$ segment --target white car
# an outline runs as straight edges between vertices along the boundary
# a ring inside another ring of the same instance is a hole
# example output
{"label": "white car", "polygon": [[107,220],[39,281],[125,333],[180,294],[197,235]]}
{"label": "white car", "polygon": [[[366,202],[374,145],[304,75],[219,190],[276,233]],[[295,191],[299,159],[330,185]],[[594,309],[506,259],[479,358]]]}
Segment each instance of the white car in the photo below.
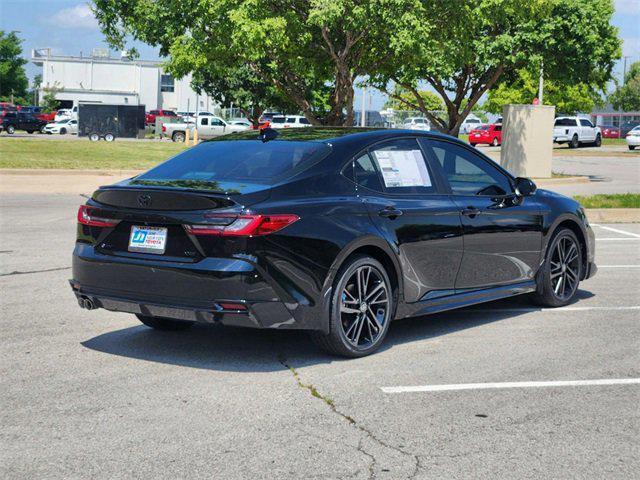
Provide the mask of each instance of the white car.
{"label": "white car", "polygon": [[310,127],[311,125],[309,121],[304,116],[296,115],[290,115],[284,116],[279,115],[273,117],[270,121],[270,128],[297,128]]}
{"label": "white car", "polygon": [[633,150],[640,145],[640,126],[636,126],[626,134],[626,142],[628,146],[629,150]]}
{"label": "white car", "polygon": [[460,129],[460,133],[464,134],[468,134],[470,131],[475,129],[479,126],[482,125],[482,121],[479,118],[475,117],[467,117],[461,125]]}
{"label": "white car", "polygon": [[228,125],[233,125],[246,126],[249,130],[252,126],[252,124],[248,119],[244,118],[232,118],[227,121]]}
{"label": "white car", "polygon": [[431,124],[427,118],[419,117],[408,117],[403,123],[403,128],[407,129],[416,130],[431,131]]}
{"label": "white car", "polygon": [[44,133],[51,134],[78,134],[78,120],[68,118],[51,123],[47,124],[44,128]]}
{"label": "white car", "polygon": [[570,148],[576,148],[583,144],[588,143],[600,147],[602,136],[600,128],[593,125],[589,119],[578,117],[557,117],[554,124],[553,139],[554,143],[562,144],[563,143],[568,143]]}

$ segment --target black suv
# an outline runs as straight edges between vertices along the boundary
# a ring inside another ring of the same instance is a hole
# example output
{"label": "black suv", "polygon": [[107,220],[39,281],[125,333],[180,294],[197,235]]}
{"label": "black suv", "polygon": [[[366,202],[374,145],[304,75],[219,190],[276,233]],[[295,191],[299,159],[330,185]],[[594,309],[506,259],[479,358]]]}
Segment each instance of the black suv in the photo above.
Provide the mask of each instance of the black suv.
{"label": "black suv", "polygon": [[40,119],[31,113],[15,112],[7,112],[0,122],[0,131],[5,130],[7,133],[12,134],[17,130],[24,130],[31,134],[36,131],[44,132],[44,127],[46,126],[47,122]]}

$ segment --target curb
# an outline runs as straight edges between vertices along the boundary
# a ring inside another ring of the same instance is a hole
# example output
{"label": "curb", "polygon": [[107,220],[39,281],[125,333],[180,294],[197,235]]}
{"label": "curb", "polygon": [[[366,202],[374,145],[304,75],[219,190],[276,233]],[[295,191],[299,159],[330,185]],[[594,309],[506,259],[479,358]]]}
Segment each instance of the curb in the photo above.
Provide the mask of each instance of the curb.
{"label": "curb", "polygon": [[589,222],[596,223],[640,223],[640,208],[603,208],[599,209],[585,209]]}
{"label": "curb", "polygon": [[537,185],[542,187],[560,185],[571,184],[590,183],[591,181],[588,176],[569,176],[567,177],[545,178],[534,178],[532,179]]}

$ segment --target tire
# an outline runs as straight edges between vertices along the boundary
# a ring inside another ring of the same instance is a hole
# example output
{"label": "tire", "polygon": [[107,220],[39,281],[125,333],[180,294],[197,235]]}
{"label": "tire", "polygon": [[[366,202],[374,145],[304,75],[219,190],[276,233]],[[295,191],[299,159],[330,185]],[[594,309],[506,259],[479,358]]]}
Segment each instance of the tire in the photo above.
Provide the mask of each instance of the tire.
{"label": "tire", "polygon": [[186,137],[184,132],[174,132],[172,136],[172,141],[175,142],[185,142]]}
{"label": "tire", "polygon": [[[312,340],[321,348],[331,354],[341,356],[354,358],[366,356],[378,350],[385,338],[394,313],[395,301],[391,283],[388,275],[382,264],[372,257],[361,255],[357,255],[348,260],[339,270],[334,281],[329,309],[327,313],[330,333],[316,332],[311,333]],[[363,284],[363,289],[358,288],[358,276]],[[361,301],[368,296],[369,301]],[[364,294],[358,292],[364,290]]]}
{"label": "tire", "polygon": [[477,143],[471,143],[469,144],[473,147],[476,147]]}
{"label": "tire", "polygon": [[636,146],[630,145],[628,146],[629,150],[635,150]]}
{"label": "tire", "polygon": [[62,128],[59,133],[61,134],[59,135],[63,135],[67,133],[66,130],[67,129]]}
{"label": "tire", "polygon": [[35,132],[32,130],[27,130],[28,135],[29,134],[33,134]]}
{"label": "tire", "polygon": [[8,125],[6,129],[7,133],[12,135],[13,134],[15,133],[15,127],[12,125]]}
{"label": "tire", "polygon": [[110,133],[106,133],[104,136],[104,140],[107,142],[113,142],[115,139],[116,138],[114,134]]}
{"label": "tire", "polygon": [[40,127],[39,132],[43,134],[46,133],[45,130],[46,125],[44,125]]}
{"label": "tire", "polygon": [[497,137],[494,137],[494,138],[491,143],[492,144],[490,145],[495,147],[499,145]]}
{"label": "tire", "polygon": [[88,137],[90,141],[95,142],[99,141],[100,139],[100,135],[97,133],[90,133]]}
{"label": "tire", "polygon": [[567,228],[561,228],[554,235],[548,246],[545,260],[537,276],[537,290],[532,296],[534,302],[540,306],[549,307],[560,307],[570,303],[578,289],[583,267],[582,262],[582,248],[574,232]]}
{"label": "tire", "polygon": [[579,147],[580,144],[579,139],[577,134],[574,134],[570,142],[569,143],[569,148],[570,148],[574,149]]}
{"label": "tire", "polygon": [[144,315],[136,314],[136,317],[145,325],[152,328],[157,330],[168,331],[183,331],[188,329],[192,326],[194,322],[190,321],[176,320],[165,318],[145,316]]}
{"label": "tire", "polygon": [[601,147],[602,143],[602,139],[600,134],[598,134],[594,143],[594,146],[597,147]]}

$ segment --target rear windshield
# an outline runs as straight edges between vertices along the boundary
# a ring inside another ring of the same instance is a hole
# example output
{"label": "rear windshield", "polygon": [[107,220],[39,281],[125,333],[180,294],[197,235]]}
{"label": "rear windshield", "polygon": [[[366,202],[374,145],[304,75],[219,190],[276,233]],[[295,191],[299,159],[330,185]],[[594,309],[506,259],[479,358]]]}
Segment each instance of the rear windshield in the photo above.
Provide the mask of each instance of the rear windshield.
{"label": "rear windshield", "polygon": [[184,185],[190,183],[204,185],[210,182],[213,188],[218,182],[243,182],[263,184],[273,184],[298,173],[324,158],[331,150],[327,144],[320,142],[288,141],[274,140],[264,143],[256,139],[248,140],[215,141],[205,142],[181,153],[164,163],[137,177],[132,183],[149,184],[151,180],[156,184],[168,183],[176,184],[175,180],[182,180]]}
{"label": "rear windshield", "polygon": [[577,126],[577,123],[575,119],[567,118],[557,118],[555,122],[555,126]]}
{"label": "rear windshield", "polygon": [[477,130],[489,130],[490,128],[490,126],[488,125],[481,125],[475,128]]}

